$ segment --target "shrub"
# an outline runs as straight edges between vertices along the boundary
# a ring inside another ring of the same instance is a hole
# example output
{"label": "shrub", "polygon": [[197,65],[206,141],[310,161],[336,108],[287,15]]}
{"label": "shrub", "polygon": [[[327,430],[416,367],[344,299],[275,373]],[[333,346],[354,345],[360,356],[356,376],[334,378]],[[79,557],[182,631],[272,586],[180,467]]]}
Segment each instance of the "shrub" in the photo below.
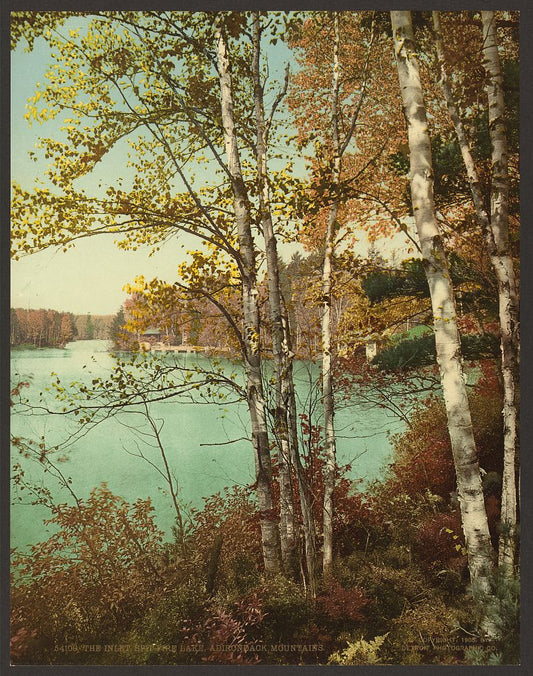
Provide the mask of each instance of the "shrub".
{"label": "shrub", "polygon": [[[411,425],[406,431],[393,437],[394,457],[384,488],[388,492],[395,494],[402,493],[412,496],[420,495],[428,490],[446,500],[455,489],[455,473],[444,405],[440,400],[430,399],[414,413],[411,419]],[[501,396],[497,379],[483,376],[479,381],[474,392],[469,397],[474,432],[480,465],[486,473],[495,472],[501,475],[502,465],[503,432],[501,413]]]}
{"label": "shrub", "polygon": [[373,512],[380,516],[382,532],[386,529],[378,539],[381,549],[391,543],[397,543],[403,546],[410,546],[415,536],[417,526],[430,515],[435,513],[436,509],[445,504],[444,500],[427,489],[418,493],[411,494],[402,492],[394,477],[390,477],[386,481],[374,483],[370,489],[369,501]]}
{"label": "shrub", "polygon": [[264,622],[265,640],[274,643],[287,643],[291,637],[295,636],[298,631],[308,623],[311,617],[312,605],[310,601],[306,596],[301,586],[281,575],[268,580],[257,590],[262,602],[262,606],[265,616]]}
{"label": "shrub", "polygon": [[[109,641],[130,627],[134,621],[157,601],[165,583],[166,572],[162,558],[161,542],[163,534],[154,523],[150,501],[140,499],[131,505],[115,495],[104,484],[93,490],[87,500],[79,500],[73,507],[65,504],[53,506],[53,517],[47,521],[57,529],[46,542],[33,545],[28,555],[15,552],[12,564],[14,569],[12,593],[12,633],[15,640],[15,656],[25,663],[50,663],[85,659],[86,655],[74,653],[63,654],[54,650],[55,646],[71,643],[98,642],[104,637]],[[22,628],[36,637],[20,642]]]}
{"label": "shrub", "polygon": [[[193,531],[189,539],[188,546],[193,555],[188,565],[189,574],[194,578],[204,575],[207,583],[208,571],[210,576],[209,587],[212,592],[219,590],[231,591],[237,587],[243,591],[250,589],[254,580],[253,570],[260,572],[262,567],[261,539],[257,509],[249,490],[235,487],[205,499],[203,510],[193,510]],[[218,539],[220,547],[216,546]]]}
{"label": "shrub", "polygon": [[[204,647],[205,653],[200,659],[204,662],[212,662],[222,664],[253,664],[260,660],[255,652],[243,652],[238,649],[241,644],[253,644],[258,642],[261,635],[264,613],[262,609],[262,600],[256,592],[243,599],[225,607],[216,603],[211,604],[202,623],[195,626],[191,623],[185,638],[189,645],[198,645]],[[223,645],[236,647],[233,652],[219,648]]]}
{"label": "shrub", "polygon": [[379,652],[388,635],[388,633],[377,637],[370,641],[366,641],[362,637],[353,641],[348,641],[348,646],[344,650],[333,653],[328,660],[328,664],[337,665],[354,665],[377,664],[382,662]]}
{"label": "shrub", "polygon": [[188,627],[192,625],[197,625],[202,622],[206,614],[208,600],[201,579],[168,591],[162,599],[143,617],[136,624],[136,632],[140,643],[176,644],[182,642]]}
{"label": "shrub", "polygon": [[455,487],[455,478],[453,461],[447,427],[446,413],[441,402],[435,399],[431,399],[411,417],[411,425],[405,432],[393,437],[394,461],[390,467],[390,475],[385,489],[394,493],[402,493],[412,497],[423,494],[427,489],[447,500]]}
{"label": "shrub", "polygon": [[233,584],[238,594],[245,595],[260,583],[260,574],[258,568],[256,557],[243,552],[235,557],[232,562]]}
{"label": "shrub", "polygon": [[[375,634],[383,634],[390,628],[390,623],[392,619],[400,616],[407,607],[422,600],[429,593],[427,580],[418,566],[413,562],[407,562],[402,568],[389,566],[384,560],[388,555],[377,549],[363,560],[359,557],[353,556],[343,562],[346,568],[352,568],[351,577],[351,583],[363,590],[366,596],[372,600],[365,612],[365,631]],[[346,569],[343,575],[345,580],[348,575]]]}
{"label": "shrub", "polygon": [[414,543],[414,550],[425,570],[437,573],[445,569],[450,569],[460,573],[465,570],[467,562],[464,538],[461,523],[461,518],[458,510],[450,513],[438,513],[428,518],[419,526]]}
{"label": "shrub", "polygon": [[387,661],[398,664],[426,664],[451,662],[456,663],[462,659],[462,644],[460,640],[456,640],[457,635],[457,618],[455,610],[446,605],[436,594],[430,593],[421,601],[406,608],[399,617],[392,620],[389,636],[384,654]]}
{"label": "shrub", "polygon": [[341,475],[334,490],[334,498],[335,510],[333,520],[333,530],[336,553],[341,556],[348,555],[357,549],[367,549],[380,539],[382,535],[382,521],[380,513],[375,511],[371,502],[358,488],[358,484]]}
{"label": "shrub", "polygon": [[493,575],[492,582],[493,594],[488,597],[482,593],[474,586],[473,590],[474,600],[473,612],[478,626],[489,621],[497,633],[497,639],[492,641],[490,645],[479,647],[473,647],[464,654],[468,664],[520,664],[520,578],[518,572],[515,577],[509,577],[502,569],[497,569]]}
{"label": "shrub", "polygon": [[338,632],[342,627],[350,626],[361,621],[365,616],[365,610],[371,601],[362,589],[357,587],[349,588],[345,588],[335,580],[332,580],[317,599],[317,616],[328,625],[332,625]]}

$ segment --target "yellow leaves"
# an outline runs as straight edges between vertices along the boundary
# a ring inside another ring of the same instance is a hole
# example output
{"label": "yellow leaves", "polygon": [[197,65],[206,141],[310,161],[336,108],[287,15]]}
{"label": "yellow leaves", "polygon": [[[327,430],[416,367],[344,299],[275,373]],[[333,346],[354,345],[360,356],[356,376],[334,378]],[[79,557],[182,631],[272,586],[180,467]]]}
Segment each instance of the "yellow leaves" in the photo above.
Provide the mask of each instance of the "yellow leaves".
{"label": "yellow leaves", "polygon": [[181,279],[189,284],[199,287],[213,288],[220,287],[223,283],[228,284],[238,283],[239,277],[239,270],[233,259],[232,259],[222,250],[213,243],[204,243],[204,250],[189,250],[185,253],[189,256],[189,260],[182,263],[178,266],[178,273]]}
{"label": "yellow leaves", "polygon": [[35,120],[42,124],[44,120],[53,119],[56,115],[58,111],[50,107],[45,107],[40,110],[38,109],[37,104],[43,96],[43,91],[38,90],[33,97],[28,98],[28,102],[25,107],[27,111],[23,118],[29,121]]}
{"label": "yellow leaves", "polygon": [[458,552],[465,556],[467,555],[467,551],[465,547],[465,546],[458,542],[457,542],[459,539],[459,535],[455,534],[453,530],[447,527],[442,530],[447,534],[452,535],[452,539],[457,543],[455,544],[454,545],[454,550]]}
{"label": "yellow leaves", "polygon": [[259,334],[255,329],[251,327],[247,327],[245,336],[250,350],[252,354],[258,354],[260,347],[260,338]]}
{"label": "yellow leaves", "polygon": [[464,281],[460,285],[456,285],[456,289],[460,289],[463,293],[473,293],[477,292],[482,289],[481,284],[473,281]]}
{"label": "yellow leaves", "polygon": [[134,283],[126,285],[123,289],[130,293],[130,298],[127,302],[127,309],[128,321],[126,328],[131,333],[143,331],[150,326],[158,326],[167,330],[175,326],[180,314],[184,312],[184,300],[176,287],[156,278],[148,282],[142,275],[136,277]]}
{"label": "yellow leaves", "polygon": [[143,275],[139,275],[135,277],[133,284],[128,283],[123,286],[122,290],[129,294],[142,293],[146,288],[146,284],[145,279]]}

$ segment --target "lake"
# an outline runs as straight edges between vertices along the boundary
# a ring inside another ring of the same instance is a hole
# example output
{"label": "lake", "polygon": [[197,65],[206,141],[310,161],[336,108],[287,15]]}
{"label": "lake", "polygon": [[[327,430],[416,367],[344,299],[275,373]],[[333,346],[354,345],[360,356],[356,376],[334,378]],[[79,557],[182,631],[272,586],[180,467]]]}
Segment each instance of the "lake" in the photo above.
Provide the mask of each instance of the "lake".
{"label": "lake", "polygon": [[[193,401],[189,403],[171,401],[152,404],[150,410],[155,419],[164,420],[161,436],[171,466],[179,483],[180,502],[200,508],[203,498],[236,484],[248,485],[254,483],[254,460],[251,444],[247,441],[248,415],[245,403],[222,405]],[[66,460],[61,465],[62,472],[72,478],[72,488],[79,497],[85,498],[93,487],[105,481],[111,491],[129,501],[150,497],[154,506],[157,524],[170,534],[174,516],[172,505],[160,475],[139,453],[160,464],[160,453],[146,433],[146,422],[140,414],[124,414],[104,421],[79,438],[69,447]],[[114,364],[106,341],[76,341],[61,349],[16,350],[12,352],[12,381],[30,380],[31,384],[23,393],[35,404],[51,380],[51,373],[56,373],[63,383],[108,376]],[[390,455],[389,434],[400,431],[403,427],[400,421],[378,408],[359,407],[354,403],[347,409],[339,409],[336,416],[338,462],[352,464],[351,478],[367,481],[378,477]],[[80,427],[70,416],[51,415],[35,411],[31,415],[14,412],[11,425],[13,435],[35,438],[44,437],[49,447],[71,437]],[[51,531],[42,521],[51,515],[45,507],[15,502],[11,511],[11,545],[22,547],[45,539]],[[68,492],[47,475],[39,463],[24,458],[13,448],[12,461],[21,463],[27,480],[46,485],[58,501],[70,502]],[[304,412],[309,408],[309,379],[317,381],[318,366],[304,362],[295,362],[295,388]],[[207,357],[188,354],[171,357],[188,365],[201,364]],[[228,372],[237,368],[228,362]]]}

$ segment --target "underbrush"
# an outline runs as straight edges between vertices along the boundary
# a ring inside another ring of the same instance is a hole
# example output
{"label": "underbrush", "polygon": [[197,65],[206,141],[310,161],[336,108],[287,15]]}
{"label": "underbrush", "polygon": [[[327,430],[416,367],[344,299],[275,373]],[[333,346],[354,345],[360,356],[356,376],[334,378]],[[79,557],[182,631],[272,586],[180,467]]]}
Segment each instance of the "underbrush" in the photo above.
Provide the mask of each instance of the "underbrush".
{"label": "underbrush", "polygon": [[[495,571],[492,597],[481,602],[470,587],[459,511],[453,493],[453,469],[446,454],[445,422],[435,401],[415,414],[411,428],[395,441],[395,460],[382,480],[362,490],[345,475],[339,478],[335,496],[334,540],[337,548],[332,578],[318,581],[317,595],[313,599],[304,578],[292,575],[263,576],[259,524],[255,502],[249,489],[234,488],[206,500],[204,508],[195,512],[184,542],[167,543],[155,524],[149,500],[128,504],[102,485],[75,506],[55,505],[50,523],[56,531],[46,542],[34,545],[28,555],[13,552],[12,631],[12,662],[16,664],[379,664],[516,664],[519,660],[519,594],[518,573],[512,581]],[[487,440],[481,454],[490,480],[484,481],[488,511],[492,507],[491,527],[496,534],[499,498],[496,413],[499,400],[496,396],[472,403],[477,422],[494,431],[492,439],[482,430],[480,438]],[[498,632],[497,640],[483,638],[480,617],[489,617]]]}
{"label": "underbrush", "polygon": [[[394,504],[406,509],[394,511],[385,524],[375,517],[391,503],[379,504],[383,493],[375,489],[362,511],[369,519],[365,524],[361,515],[351,515],[361,534],[348,553],[336,556],[333,579],[319,585],[316,598],[310,598],[302,582],[280,575],[266,579],[261,572],[258,540],[250,543],[248,529],[226,531],[247,503],[250,522],[255,524],[255,506],[248,496],[226,495],[227,523],[221,518],[222,504],[210,513],[218,525],[210,532],[206,512],[189,535],[186,555],[180,548],[163,543],[147,502],[128,505],[102,487],[78,511],[61,506],[52,521],[62,526],[53,538],[13,561],[19,574],[13,588],[12,660],[17,664],[327,664],[440,664],[488,663],[497,659],[516,659],[516,652],[507,648],[516,618],[516,594],[504,593],[497,609],[505,616],[502,644],[486,645],[481,642],[475,605],[470,598],[458,512],[428,497],[395,496]],[[209,555],[216,533],[224,534],[212,590],[207,590]],[[98,522],[89,529],[91,514]],[[408,532],[405,521],[409,513],[411,526]]]}

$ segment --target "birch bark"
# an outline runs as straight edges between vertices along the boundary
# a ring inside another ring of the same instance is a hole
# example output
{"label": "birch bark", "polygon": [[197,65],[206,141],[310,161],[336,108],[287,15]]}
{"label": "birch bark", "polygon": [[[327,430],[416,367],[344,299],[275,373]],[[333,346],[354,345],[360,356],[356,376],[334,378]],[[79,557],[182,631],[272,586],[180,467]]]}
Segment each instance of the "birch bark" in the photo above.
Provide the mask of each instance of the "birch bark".
{"label": "birch bark", "polygon": [[504,423],[504,457],[502,483],[502,501],[501,512],[502,530],[499,544],[498,563],[511,573],[514,567],[515,555],[515,536],[517,513],[516,482],[516,458],[518,417],[517,408],[519,344],[518,296],[512,260],[509,249],[507,203],[508,185],[506,136],[504,122],[503,80],[495,33],[493,12],[482,12],[485,57],[484,64],[487,71],[489,107],[489,132],[492,143],[492,157],[491,216],[486,211],[477,169],[452,92],[447,76],[444,47],[438,12],[432,12],[441,83],[449,114],[455,130],[468,178],[477,221],[482,231],[498,285],[501,361],[504,395],[503,419]]}
{"label": "birch bark", "polygon": [[[332,330],[332,290],[333,260],[337,227],[338,203],[336,200],[330,207],[328,216],[322,276],[322,319],[321,328],[322,350],[322,397],[324,420],[324,439],[325,461],[323,511],[323,575],[326,579],[332,575],[333,551],[333,495],[336,477],[336,448],[334,418],[333,367],[331,334]],[[331,92],[331,125],[333,153],[333,163],[331,177],[331,185],[333,192],[340,181],[341,167],[341,160],[338,113],[340,76],[339,55],[339,14],[334,13],[334,24],[333,69]]]}
{"label": "birch bark", "polygon": [[519,342],[518,298],[512,259],[509,250],[508,219],[508,193],[509,187],[507,139],[505,125],[505,111],[503,87],[503,76],[498,50],[495,16],[494,11],[482,11],[483,43],[483,61],[487,75],[487,90],[489,118],[488,123],[492,149],[491,211],[489,237],[489,251],[498,282],[504,404],[503,412],[504,432],[504,460],[502,481],[501,528],[498,563],[511,575],[515,561],[515,538],[517,511],[516,480],[517,413]]}
{"label": "birch bark", "polygon": [[234,198],[233,203],[238,235],[239,250],[242,261],[242,298],[245,352],[244,363],[247,380],[247,400],[251,421],[252,440],[255,454],[256,482],[265,570],[267,576],[281,571],[281,559],[279,529],[274,508],[272,488],[272,472],[264,396],[261,374],[260,335],[260,320],[257,301],[256,266],[247,193],[242,174],[234,120],[232,83],[229,57],[224,29],[219,15],[216,21],[217,61],[220,89],[223,134],[228,168],[231,179]]}
{"label": "birch bark", "polygon": [[410,11],[392,11],[391,15],[395,53],[400,87],[407,126],[410,155],[410,180],[413,211],[432,303],[437,360],[439,367],[457,481],[457,488],[471,580],[477,582],[483,591],[490,592],[489,577],[493,567],[492,552],[477,455],[461,360],[460,340],[457,327],[454,294],[443,244],[436,219],[433,195],[433,177],[430,141],[415,48]]}
{"label": "birch bark", "polygon": [[293,353],[291,348],[290,327],[284,309],[280,283],[277,244],[272,221],[267,169],[267,154],[269,126],[265,120],[264,99],[260,75],[260,50],[261,28],[258,13],[253,16],[254,36],[253,74],[254,78],[254,96],[257,137],[256,152],[258,171],[258,184],[262,230],[265,243],[270,311],[271,315],[273,353],[275,368],[275,423],[280,459],[280,527],[282,558],[286,571],[294,572],[297,562],[296,521],[294,511],[294,497],[292,489],[292,469],[297,477],[299,498],[302,515],[308,586],[312,596],[316,595],[316,582],[315,578],[316,556],[315,531],[309,492],[306,488],[304,473],[300,458],[296,421],[296,405],[293,375]]}
{"label": "birch bark", "polygon": [[284,337],[277,245],[270,208],[270,195],[267,172],[267,131],[265,117],[263,91],[260,70],[260,51],[261,29],[259,16],[254,12],[253,21],[253,57],[254,107],[256,127],[256,144],[257,176],[261,224],[266,252],[268,291],[272,329],[272,344],[275,373],[275,397],[274,420],[275,433],[278,451],[280,503],[280,533],[282,558],[286,572],[295,572],[297,565],[294,499],[292,488],[287,406],[283,396],[283,381],[289,377],[290,359]]}

